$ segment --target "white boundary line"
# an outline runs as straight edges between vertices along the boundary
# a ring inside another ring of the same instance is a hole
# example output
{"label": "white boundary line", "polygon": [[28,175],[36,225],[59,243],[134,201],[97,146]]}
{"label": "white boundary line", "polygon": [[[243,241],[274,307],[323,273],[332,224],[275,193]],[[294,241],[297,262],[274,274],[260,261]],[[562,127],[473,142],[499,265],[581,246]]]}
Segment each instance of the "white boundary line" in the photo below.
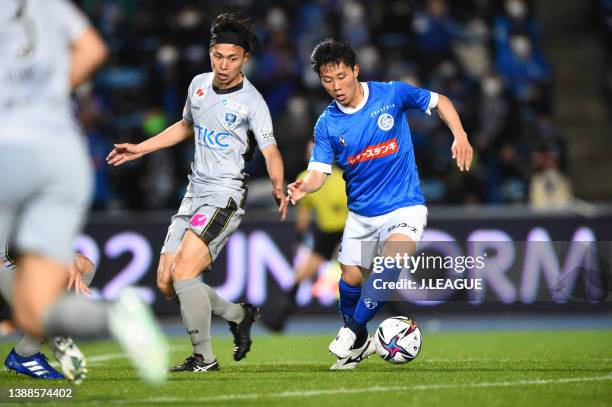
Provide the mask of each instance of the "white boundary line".
{"label": "white boundary line", "polygon": [[[157,403],[174,403],[185,402],[198,403],[275,398],[294,398],[313,397],[342,394],[354,394],[371,393],[417,391],[452,389],[481,388],[507,387],[572,383],[577,382],[591,382],[612,380],[612,373],[604,376],[581,377],[560,379],[542,379],[495,382],[469,383],[443,384],[400,386],[377,386],[362,388],[317,389],[301,391],[288,391],[268,393],[258,393],[230,394],[221,396],[203,397],[158,397],[136,400],[113,400],[111,404],[134,404]],[[85,404],[93,404],[108,403],[108,399],[103,401],[89,400]]]}

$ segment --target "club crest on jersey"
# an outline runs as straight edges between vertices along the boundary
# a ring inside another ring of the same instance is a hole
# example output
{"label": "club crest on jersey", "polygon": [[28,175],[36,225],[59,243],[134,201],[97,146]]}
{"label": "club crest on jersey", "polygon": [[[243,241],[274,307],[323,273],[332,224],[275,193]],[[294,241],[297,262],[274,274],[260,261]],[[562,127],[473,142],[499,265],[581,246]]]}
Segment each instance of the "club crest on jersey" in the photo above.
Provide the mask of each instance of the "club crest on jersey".
{"label": "club crest on jersey", "polygon": [[228,112],[226,112],[225,115],[225,123],[228,128],[233,129],[237,124],[237,117],[234,113]]}
{"label": "club crest on jersey", "polygon": [[379,116],[377,120],[377,124],[380,129],[384,131],[388,131],[389,130],[393,127],[394,123],[393,115],[392,117],[389,113],[384,113]]}
{"label": "club crest on jersey", "polygon": [[347,145],[346,141],[344,137],[345,136],[340,136],[339,141],[342,146],[346,147]]}

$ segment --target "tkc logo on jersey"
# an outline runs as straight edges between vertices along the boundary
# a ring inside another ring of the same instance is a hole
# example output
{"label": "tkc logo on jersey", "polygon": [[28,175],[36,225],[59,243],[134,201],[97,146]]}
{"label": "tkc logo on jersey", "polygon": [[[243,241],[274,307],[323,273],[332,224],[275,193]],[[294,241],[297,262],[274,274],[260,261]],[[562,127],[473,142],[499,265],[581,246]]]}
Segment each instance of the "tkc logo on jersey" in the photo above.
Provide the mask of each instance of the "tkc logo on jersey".
{"label": "tkc logo on jersey", "polygon": [[219,131],[212,129],[208,129],[205,127],[199,125],[195,125],[196,133],[196,142],[199,144],[208,148],[217,149],[225,149],[230,147],[229,143],[224,142],[230,135],[230,133],[226,131]]}

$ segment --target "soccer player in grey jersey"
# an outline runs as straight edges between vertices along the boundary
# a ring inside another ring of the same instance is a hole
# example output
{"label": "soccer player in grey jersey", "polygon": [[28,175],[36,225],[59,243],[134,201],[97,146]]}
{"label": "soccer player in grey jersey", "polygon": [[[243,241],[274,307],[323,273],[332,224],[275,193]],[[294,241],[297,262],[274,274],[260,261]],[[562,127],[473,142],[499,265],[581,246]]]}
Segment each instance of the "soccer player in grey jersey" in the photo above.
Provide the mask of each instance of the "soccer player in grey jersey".
{"label": "soccer player in grey jersey", "polygon": [[182,316],[193,346],[193,354],[170,371],[192,371],[201,372],[220,369],[212,350],[210,329],[211,313],[220,316],[229,322],[234,338],[234,360],[241,360],[251,348],[250,327],[258,315],[258,309],[252,305],[231,303],[218,296],[212,288],[199,280],[199,275],[211,265],[230,236],[238,227],[243,216],[247,191],[244,167],[257,145],[262,152],[272,184],[273,196],[278,203],[281,220],[286,217],[287,205],[283,190],[283,163],[273,135],[272,123],[268,107],[261,95],[242,73],[242,68],[258,43],[253,25],[230,14],[222,14],[217,17],[211,27],[210,55],[212,72],[197,75],[190,84],[182,119],[156,136],[139,144],[118,144],[108,156],[109,164],[119,165],[152,152],[169,147],[189,138],[194,138],[196,148],[187,191],[178,211],[173,217],[161,253],[157,279],[158,288],[168,298],[179,302]]}
{"label": "soccer player in grey jersey", "polygon": [[[82,14],[67,0],[2,0],[0,10],[0,144],[0,236],[12,236],[18,255],[13,294],[13,314],[15,322],[27,333],[38,339],[66,335],[77,336],[102,336],[113,334],[127,350],[143,377],[157,383],[166,377],[160,367],[166,364],[167,349],[164,340],[149,311],[133,292],[127,291],[114,303],[97,302],[65,292],[69,265],[73,260],[73,239],[80,229],[90,202],[92,170],[86,147],[71,112],[70,91],[85,81],[105,59],[107,52],[104,43]],[[67,377],[77,383],[84,379],[86,371],[83,355],[73,353],[71,347],[61,345],[52,350]]]}

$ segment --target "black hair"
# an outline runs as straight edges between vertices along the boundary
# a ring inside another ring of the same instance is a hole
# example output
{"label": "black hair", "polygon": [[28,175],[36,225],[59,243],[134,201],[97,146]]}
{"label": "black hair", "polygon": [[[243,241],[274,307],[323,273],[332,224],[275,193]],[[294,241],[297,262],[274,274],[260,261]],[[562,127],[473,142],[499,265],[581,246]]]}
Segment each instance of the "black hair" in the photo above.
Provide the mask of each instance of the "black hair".
{"label": "black hair", "polygon": [[355,52],[348,43],[328,38],[316,45],[310,57],[310,65],[315,72],[320,75],[320,70],[321,66],[328,65],[336,66],[342,63],[354,70],[355,62]]}
{"label": "black hair", "polygon": [[[210,29],[211,39],[218,38],[221,33],[233,33],[237,35],[241,46],[248,52],[254,51],[260,44],[256,34],[255,26],[250,22],[248,18],[243,18],[232,13],[224,13],[217,16],[213,22]],[[211,40],[211,47],[214,42]]]}

